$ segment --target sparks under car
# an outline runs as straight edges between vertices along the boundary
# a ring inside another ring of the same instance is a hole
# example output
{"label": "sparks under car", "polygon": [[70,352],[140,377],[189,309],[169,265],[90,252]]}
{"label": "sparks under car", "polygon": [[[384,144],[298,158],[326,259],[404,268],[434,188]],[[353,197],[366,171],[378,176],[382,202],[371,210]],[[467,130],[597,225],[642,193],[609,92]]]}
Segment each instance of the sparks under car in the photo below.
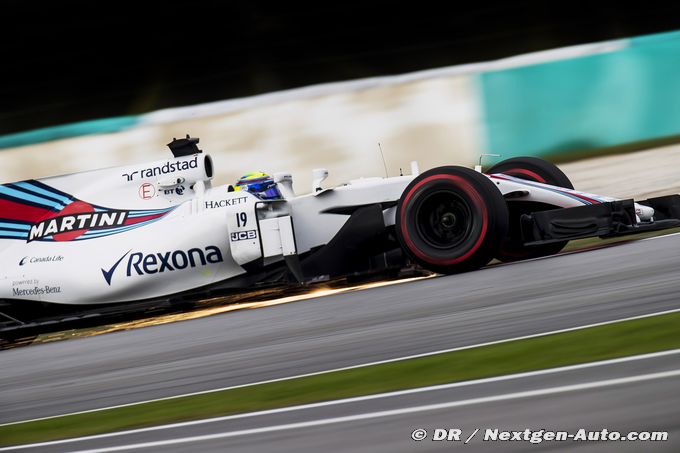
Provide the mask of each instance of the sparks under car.
{"label": "sparks under car", "polygon": [[456,166],[437,167],[420,174],[415,163],[409,176],[362,178],[333,188],[321,188],[327,172],[317,169],[311,194],[297,196],[293,191],[291,174],[276,173],[267,187],[221,185],[212,187],[213,166],[210,157],[198,150],[198,139],[186,137],[168,144],[174,156],[167,160],[0,185],[0,313],[18,322],[37,317],[45,306],[88,306],[158,299],[178,299],[265,284],[304,283],[326,278],[399,269],[413,264],[437,273],[456,273],[480,268],[494,258],[511,261],[558,253],[570,239],[627,234],[680,225],[680,196],[675,195],[636,202],[575,191],[567,177],[554,164],[532,157],[511,158],[495,165],[485,172]]}

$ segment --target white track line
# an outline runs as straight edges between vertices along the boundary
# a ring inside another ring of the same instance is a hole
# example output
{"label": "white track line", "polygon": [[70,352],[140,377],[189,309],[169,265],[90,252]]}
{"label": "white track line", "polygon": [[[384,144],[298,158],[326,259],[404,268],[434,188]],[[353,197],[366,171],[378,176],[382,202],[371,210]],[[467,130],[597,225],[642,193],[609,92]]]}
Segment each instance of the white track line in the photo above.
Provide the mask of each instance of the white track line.
{"label": "white track line", "polygon": [[680,235],[680,232],[676,232],[676,233],[667,234],[656,236],[651,237],[647,238],[638,239],[637,241],[644,241],[670,237]]}
{"label": "white track line", "polygon": [[[188,443],[288,430],[319,426],[377,418],[387,417],[466,406],[516,399],[526,398],[600,388],[674,377],[680,376],[680,369],[674,370],[578,384],[561,386],[543,389],[526,391],[441,403],[374,412],[302,422],[278,425],[198,436],[179,438],[96,449],[82,450],[77,453],[99,453],[130,450]],[[30,447],[26,446],[0,450],[1,451],[12,449]]]}
{"label": "white track line", "polygon": [[511,338],[440,350],[399,357],[344,367],[261,381],[224,387],[153,399],[93,409],[31,419],[4,423],[0,427],[43,420],[102,411],[186,397],[201,395],[235,389],[302,378],[355,369],[405,360],[420,358],[440,354],[487,346],[569,332],[622,322],[680,312],[680,308],[663,311],[595,323],[551,331]]}
{"label": "white track line", "polygon": [[607,360],[527,372],[468,381],[458,382],[362,396],[322,402],[225,416],[136,429],[46,442],[1,448],[0,451],[8,451],[23,448],[29,448],[55,445],[122,436],[154,431],[165,430],[253,417],[298,411],[317,408],[400,396],[477,385],[572,371],[644,360],[680,354],[680,349],[671,350]]}

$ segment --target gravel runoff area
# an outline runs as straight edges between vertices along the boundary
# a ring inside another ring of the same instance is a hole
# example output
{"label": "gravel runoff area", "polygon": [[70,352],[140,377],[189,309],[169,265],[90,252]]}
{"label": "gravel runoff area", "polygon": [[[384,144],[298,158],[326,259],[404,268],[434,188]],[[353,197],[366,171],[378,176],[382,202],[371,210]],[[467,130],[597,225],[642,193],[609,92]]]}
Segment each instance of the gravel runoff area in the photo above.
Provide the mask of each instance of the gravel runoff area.
{"label": "gravel runoff area", "polygon": [[559,165],[572,182],[577,190],[624,199],[631,197],[640,200],[657,196],[680,193],[680,144],[671,145],[648,150],[586,159]]}

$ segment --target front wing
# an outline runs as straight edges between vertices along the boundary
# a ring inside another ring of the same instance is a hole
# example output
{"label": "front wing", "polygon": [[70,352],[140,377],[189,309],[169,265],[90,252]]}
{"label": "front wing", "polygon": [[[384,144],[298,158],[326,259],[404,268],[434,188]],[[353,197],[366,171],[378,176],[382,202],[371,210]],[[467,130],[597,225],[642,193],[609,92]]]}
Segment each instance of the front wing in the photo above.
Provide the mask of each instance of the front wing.
{"label": "front wing", "polygon": [[576,207],[555,209],[525,214],[520,218],[523,241],[526,245],[537,245],[561,241],[592,237],[609,237],[640,233],[648,231],[664,229],[680,226],[680,195],[669,195],[636,202],[654,209],[654,218],[649,221],[638,221],[634,199],[619,200]]}

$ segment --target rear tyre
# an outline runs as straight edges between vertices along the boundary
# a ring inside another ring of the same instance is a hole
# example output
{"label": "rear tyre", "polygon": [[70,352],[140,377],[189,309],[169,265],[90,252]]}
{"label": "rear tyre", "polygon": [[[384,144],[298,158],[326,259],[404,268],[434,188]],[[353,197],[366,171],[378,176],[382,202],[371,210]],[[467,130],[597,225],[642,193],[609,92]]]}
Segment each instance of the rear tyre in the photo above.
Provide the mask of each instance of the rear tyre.
{"label": "rear tyre", "polygon": [[[563,241],[535,246],[525,246],[522,241],[520,226],[520,219],[523,214],[558,208],[554,206],[540,203],[516,201],[509,201],[508,206],[510,223],[508,235],[501,245],[495,257],[503,262],[509,262],[557,254],[565,247],[568,241]],[[558,167],[550,162],[534,157],[516,157],[501,162],[493,166],[486,171],[487,174],[501,173],[521,179],[548,184],[569,189],[574,189],[570,180]]]}
{"label": "rear tyre", "polygon": [[493,258],[508,230],[508,213],[506,204],[500,192],[486,176],[464,167],[445,166],[432,169],[418,176],[406,187],[398,203],[396,214],[396,234],[402,247],[410,258],[425,269],[435,272],[449,274],[476,269],[485,265]]}

